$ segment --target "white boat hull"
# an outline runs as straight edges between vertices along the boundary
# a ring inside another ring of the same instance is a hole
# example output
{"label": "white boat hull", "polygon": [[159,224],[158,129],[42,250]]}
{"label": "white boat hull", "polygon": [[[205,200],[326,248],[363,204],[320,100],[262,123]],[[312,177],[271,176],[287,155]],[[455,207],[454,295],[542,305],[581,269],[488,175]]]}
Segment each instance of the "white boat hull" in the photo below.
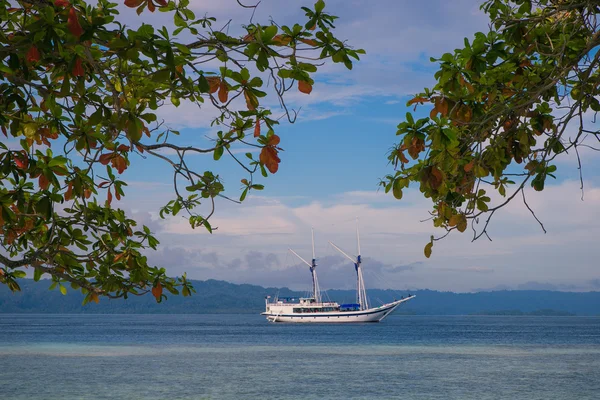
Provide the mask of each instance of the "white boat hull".
{"label": "white boat hull", "polygon": [[265,315],[268,321],[273,322],[304,323],[356,323],[377,322],[381,321],[398,307],[402,303],[414,298],[414,295],[403,299],[374,308],[358,311],[340,311],[326,312],[304,313],[284,313],[278,314],[270,312],[264,312],[260,315]]}

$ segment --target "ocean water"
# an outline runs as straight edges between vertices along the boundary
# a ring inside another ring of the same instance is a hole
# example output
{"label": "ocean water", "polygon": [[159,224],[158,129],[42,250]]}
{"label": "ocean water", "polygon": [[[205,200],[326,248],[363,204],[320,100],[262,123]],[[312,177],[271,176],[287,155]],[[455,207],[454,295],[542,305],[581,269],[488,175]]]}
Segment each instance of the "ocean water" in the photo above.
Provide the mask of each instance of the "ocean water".
{"label": "ocean water", "polygon": [[20,315],[0,314],[0,399],[310,399],[600,399],[600,317],[519,317],[489,316],[445,317],[392,315],[382,323],[349,325],[269,324],[259,315]]}

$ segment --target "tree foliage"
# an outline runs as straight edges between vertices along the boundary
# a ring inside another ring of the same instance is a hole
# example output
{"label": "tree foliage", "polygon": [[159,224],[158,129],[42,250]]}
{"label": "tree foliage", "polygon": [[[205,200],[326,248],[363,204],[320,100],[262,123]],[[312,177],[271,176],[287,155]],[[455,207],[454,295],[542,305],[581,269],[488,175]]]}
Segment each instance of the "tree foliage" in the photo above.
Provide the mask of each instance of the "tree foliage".
{"label": "tree foliage", "polygon": [[[421,118],[410,112],[406,114],[406,120],[398,125],[399,142],[390,150],[389,159],[396,172],[387,176],[380,183],[397,198],[402,198],[403,190],[413,182],[433,204],[431,213],[434,226],[445,228],[448,233],[455,230],[463,233],[471,225],[474,240],[487,234],[488,224],[493,214],[518,196],[538,220],[526,201],[525,190],[528,185],[541,192],[549,178],[555,178],[556,158],[572,152],[579,158],[578,148],[584,147],[595,148],[587,142],[600,140],[600,132],[593,124],[600,107],[600,5],[594,0],[488,0],[481,6],[491,19],[489,33],[476,33],[472,40],[465,39],[464,47],[431,60],[439,64],[439,70],[435,74],[436,84],[408,101],[408,106],[428,105],[431,109],[429,116]],[[434,240],[441,239],[432,237],[424,250],[426,257],[430,256]]]}
{"label": "tree foliage", "polygon": [[[197,17],[187,0],[124,0],[124,5],[142,12],[163,12],[172,17],[174,27],[157,29],[147,23],[132,29],[119,20],[119,5],[103,0],[94,5],[81,0],[0,1],[0,128],[4,138],[0,146],[0,245],[0,281],[13,290],[19,290],[18,280],[30,270],[36,280],[47,273],[64,294],[67,284],[86,293],[85,302],[98,301],[100,296],[123,297],[151,292],[159,302],[167,293],[189,295],[193,289],[184,276],[169,279],[164,268],[150,266],[144,250],[157,248],[158,241],[146,226],[141,227],[114,203],[126,194],[127,184],[122,175],[132,162],[144,162],[143,158],[159,158],[173,171],[174,198],[160,210],[160,216],[185,214],[192,226],[213,230],[208,220],[214,213],[215,197],[223,197],[224,187],[217,172],[189,169],[186,156],[196,153],[211,154],[216,161],[225,155],[236,159],[243,175],[240,202],[249,191],[263,189],[255,180],[255,174],[276,174],[280,161],[280,139],[273,131],[282,115],[294,122],[297,113],[287,107],[283,95],[293,89],[309,95],[314,83],[312,75],[323,62],[343,63],[348,69],[363,51],[355,50],[333,35],[335,17],[324,11],[325,3],[319,0],[312,9],[304,7],[304,22],[282,27],[272,21],[262,24],[252,21],[254,6],[243,6],[253,13],[240,35],[229,35],[229,22],[223,26],[212,16]],[[220,129],[214,143],[205,148],[178,145],[186,139],[173,140],[179,133],[160,120],[160,108],[167,103],[177,106],[185,102],[216,109],[219,115],[211,122]],[[260,149],[259,158],[250,153],[239,159],[230,147],[237,142]],[[279,117],[263,104],[267,96],[280,100],[281,109]],[[167,148],[175,157],[164,155]]]}

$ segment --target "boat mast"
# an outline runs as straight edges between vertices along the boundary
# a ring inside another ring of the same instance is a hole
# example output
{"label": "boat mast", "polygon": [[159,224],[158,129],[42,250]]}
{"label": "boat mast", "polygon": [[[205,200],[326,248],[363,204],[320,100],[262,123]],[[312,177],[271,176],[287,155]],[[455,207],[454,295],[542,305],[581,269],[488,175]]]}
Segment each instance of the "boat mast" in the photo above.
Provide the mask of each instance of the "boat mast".
{"label": "boat mast", "polygon": [[358,220],[358,216],[356,219],[357,249],[357,253],[358,252],[356,265],[357,275],[358,275],[357,280],[357,284],[359,293],[362,300],[359,304],[360,304],[362,309],[367,309],[369,308],[364,281],[361,265],[362,263],[360,245],[359,227]]}
{"label": "boat mast", "polygon": [[313,297],[317,303],[321,303],[321,295],[317,277],[316,270],[317,265],[316,263],[314,241],[314,230],[315,229],[311,228],[312,242],[312,262],[310,263],[305,260],[293,250],[289,248],[289,251],[297,257],[304,263],[309,266],[312,275],[313,291]]}
{"label": "boat mast", "polygon": [[314,228],[311,227],[312,250],[312,257],[310,270],[312,275],[313,285],[313,296],[317,303],[321,303],[321,295],[316,272],[316,266],[317,268],[315,253],[314,229]]}
{"label": "boat mast", "polygon": [[347,258],[354,263],[355,268],[357,275],[357,300],[361,310],[369,309],[368,299],[367,299],[363,276],[362,269],[361,265],[362,261],[360,253],[360,242],[358,226],[358,217],[357,219],[357,245],[358,255],[354,258],[345,253],[345,252],[329,240],[330,244],[343,255]]}

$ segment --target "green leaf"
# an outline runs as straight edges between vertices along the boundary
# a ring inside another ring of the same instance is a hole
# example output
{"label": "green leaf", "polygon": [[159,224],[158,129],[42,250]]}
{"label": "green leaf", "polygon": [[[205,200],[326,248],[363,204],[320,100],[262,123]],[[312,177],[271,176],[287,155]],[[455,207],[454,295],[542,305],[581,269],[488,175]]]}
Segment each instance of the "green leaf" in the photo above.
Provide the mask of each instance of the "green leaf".
{"label": "green leaf", "polygon": [[38,282],[42,276],[43,274],[43,270],[42,272],[41,268],[35,268],[34,271],[34,275],[33,277],[34,281]]}
{"label": "green leaf", "polygon": [[321,13],[325,7],[325,2],[322,0],[318,0],[315,4],[315,10],[317,13]]}
{"label": "green leaf", "polygon": [[394,182],[393,187],[393,193],[394,197],[398,200],[401,200],[403,196],[402,187],[402,182],[400,179],[396,179]]}
{"label": "green leaf", "polygon": [[219,160],[222,156],[224,152],[224,147],[225,146],[221,145],[215,149],[213,153],[213,156],[214,160]]}
{"label": "green leaf", "polygon": [[426,244],[424,248],[424,254],[426,258],[430,258],[430,257],[432,253],[433,242],[430,242]]}

